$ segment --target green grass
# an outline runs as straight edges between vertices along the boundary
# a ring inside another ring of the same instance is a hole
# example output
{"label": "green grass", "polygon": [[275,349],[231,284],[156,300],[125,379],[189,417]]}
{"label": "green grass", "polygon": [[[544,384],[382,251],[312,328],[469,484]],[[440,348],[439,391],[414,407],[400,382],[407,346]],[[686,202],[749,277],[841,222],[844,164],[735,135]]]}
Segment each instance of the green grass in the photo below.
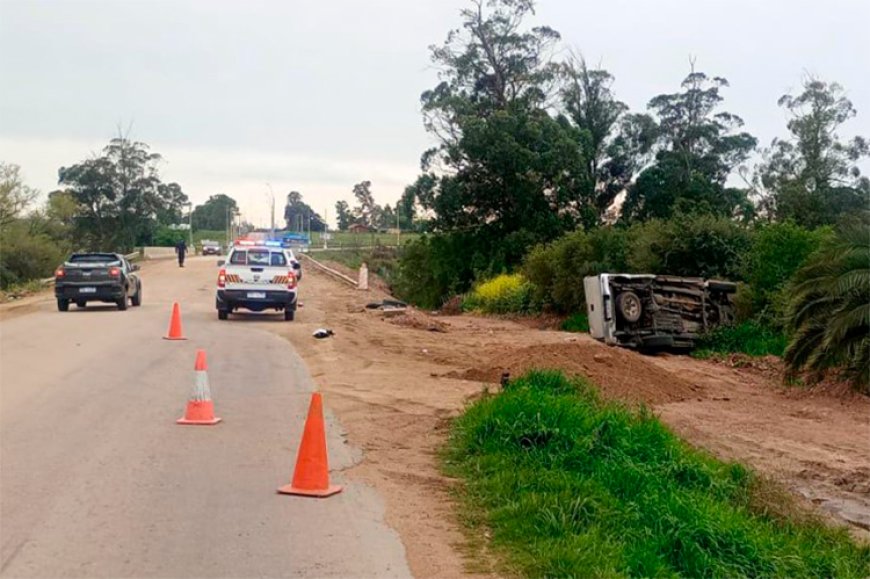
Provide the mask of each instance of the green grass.
{"label": "green grass", "polygon": [[704,358],[719,354],[741,353],[756,357],[769,355],[782,356],[788,341],[786,336],[782,333],[753,321],[747,321],[735,326],[720,326],[705,336],[699,341],[697,349],[693,353],[693,357]]}
{"label": "green grass", "polygon": [[370,272],[374,273],[389,284],[392,279],[398,263],[398,254],[396,248],[381,247],[375,248],[344,249],[340,251],[318,252],[312,252],[310,256],[319,261],[331,261],[339,263],[354,270],[358,270],[362,263],[365,262]]}
{"label": "green grass", "polygon": [[636,411],[600,400],[592,387],[579,379],[569,380],[557,372],[533,372],[509,384],[504,393],[479,399],[454,421],[443,457],[444,470],[465,480],[458,488],[466,522],[478,538],[484,528],[489,531],[492,546],[506,573],[530,577],[763,577],[866,577],[870,572],[870,547],[856,545],[842,529],[831,529],[790,503],[786,492],[770,498],[769,485],[740,464],[722,462],[683,443],[646,410]]}
{"label": "green grass", "polygon": [[[372,247],[380,245],[383,246],[395,246],[397,242],[397,238],[396,234],[380,233],[353,233],[346,231],[329,231],[331,238],[327,243],[329,247],[349,248]],[[402,232],[399,240],[402,246],[420,237],[419,233]],[[320,232],[312,232],[311,237],[312,247],[322,247],[323,243]]]}
{"label": "green grass", "polygon": [[589,326],[587,313],[576,313],[570,316],[561,323],[561,330],[566,332],[587,333],[589,332]]}

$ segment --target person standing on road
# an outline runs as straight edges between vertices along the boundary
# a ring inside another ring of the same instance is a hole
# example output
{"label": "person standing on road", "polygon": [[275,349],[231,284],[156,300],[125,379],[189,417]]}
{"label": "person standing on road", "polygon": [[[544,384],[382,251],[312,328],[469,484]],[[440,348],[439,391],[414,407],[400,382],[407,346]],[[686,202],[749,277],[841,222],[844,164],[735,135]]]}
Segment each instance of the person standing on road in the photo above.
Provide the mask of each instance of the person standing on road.
{"label": "person standing on road", "polygon": [[187,249],[186,243],[184,239],[180,239],[176,245],[175,248],[178,258],[179,267],[184,267],[184,262],[185,256]]}

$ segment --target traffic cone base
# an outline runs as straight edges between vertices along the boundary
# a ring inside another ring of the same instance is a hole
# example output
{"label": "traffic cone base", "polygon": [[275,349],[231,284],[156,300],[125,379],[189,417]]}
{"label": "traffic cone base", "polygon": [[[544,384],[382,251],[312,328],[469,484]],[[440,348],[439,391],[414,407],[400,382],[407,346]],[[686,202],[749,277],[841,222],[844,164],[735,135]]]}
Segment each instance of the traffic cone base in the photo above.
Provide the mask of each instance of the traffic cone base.
{"label": "traffic cone base", "polygon": [[185,416],[176,421],[177,424],[188,425],[213,425],[219,423],[222,419],[214,416],[213,401],[209,400],[205,401],[189,400],[187,406]]}
{"label": "traffic cone base", "polygon": [[276,491],[280,494],[307,496],[322,498],[328,497],[336,494],[342,491],[342,486],[338,485],[331,485],[324,489],[303,489],[295,488],[291,483],[280,488]]}

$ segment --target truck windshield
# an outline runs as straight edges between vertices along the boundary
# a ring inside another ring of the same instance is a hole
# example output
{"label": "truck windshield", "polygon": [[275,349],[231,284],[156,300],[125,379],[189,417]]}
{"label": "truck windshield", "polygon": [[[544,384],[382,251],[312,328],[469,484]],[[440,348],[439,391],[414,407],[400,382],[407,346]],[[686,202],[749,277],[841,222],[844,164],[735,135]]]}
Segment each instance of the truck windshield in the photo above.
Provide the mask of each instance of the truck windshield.
{"label": "truck windshield", "polygon": [[263,267],[273,266],[274,267],[287,266],[287,261],[283,252],[271,252],[266,249],[249,249],[251,250],[235,251],[230,258],[230,263],[234,265],[245,265]]}

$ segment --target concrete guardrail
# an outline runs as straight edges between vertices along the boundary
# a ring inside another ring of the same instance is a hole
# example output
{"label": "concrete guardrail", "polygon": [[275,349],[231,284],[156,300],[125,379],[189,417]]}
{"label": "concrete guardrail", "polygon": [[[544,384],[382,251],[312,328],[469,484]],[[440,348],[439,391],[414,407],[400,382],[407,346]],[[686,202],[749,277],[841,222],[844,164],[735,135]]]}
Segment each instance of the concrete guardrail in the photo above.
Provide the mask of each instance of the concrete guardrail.
{"label": "concrete guardrail", "polygon": [[303,257],[317,269],[332,276],[341,281],[350,285],[355,288],[358,287],[358,282],[336,270],[329,267],[319,262],[306,253],[300,253],[299,256]]}

